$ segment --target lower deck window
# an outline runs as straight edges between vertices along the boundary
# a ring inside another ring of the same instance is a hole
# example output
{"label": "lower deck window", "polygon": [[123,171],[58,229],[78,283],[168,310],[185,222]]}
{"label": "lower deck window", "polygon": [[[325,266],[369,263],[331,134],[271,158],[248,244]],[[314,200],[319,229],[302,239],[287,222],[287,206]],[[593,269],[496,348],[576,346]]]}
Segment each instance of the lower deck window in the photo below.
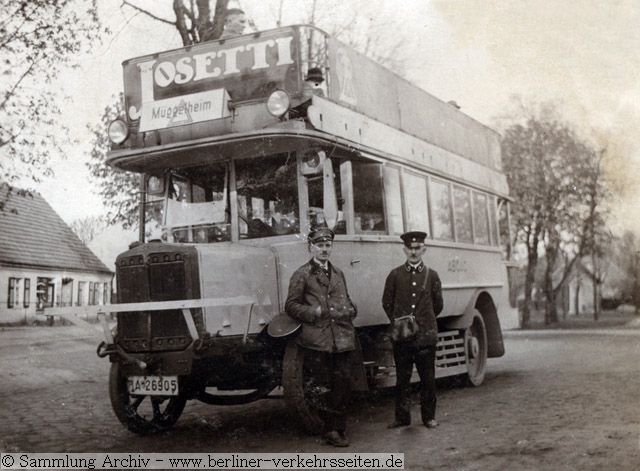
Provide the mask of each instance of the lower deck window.
{"label": "lower deck window", "polygon": [[383,180],[381,168],[381,164],[375,163],[368,163],[352,161],[353,183],[353,194],[354,214],[355,218],[354,222],[356,232],[364,233],[369,232],[386,232],[386,224],[384,211],[382,186]]}

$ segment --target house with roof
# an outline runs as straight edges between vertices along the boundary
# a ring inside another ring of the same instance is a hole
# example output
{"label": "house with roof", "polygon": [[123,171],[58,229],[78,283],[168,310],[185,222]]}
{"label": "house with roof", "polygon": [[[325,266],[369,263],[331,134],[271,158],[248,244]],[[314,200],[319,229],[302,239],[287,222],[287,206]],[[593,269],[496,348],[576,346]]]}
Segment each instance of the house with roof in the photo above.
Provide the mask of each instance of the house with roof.
{"label": "house with roof", "polygon": [[72,230],[37,192],[24,192],[3,182],[0,186],[0,324],[23,324],[33,322],[45,307],[54,307],[110,304],[113,277],[113,273],[76,235]]}

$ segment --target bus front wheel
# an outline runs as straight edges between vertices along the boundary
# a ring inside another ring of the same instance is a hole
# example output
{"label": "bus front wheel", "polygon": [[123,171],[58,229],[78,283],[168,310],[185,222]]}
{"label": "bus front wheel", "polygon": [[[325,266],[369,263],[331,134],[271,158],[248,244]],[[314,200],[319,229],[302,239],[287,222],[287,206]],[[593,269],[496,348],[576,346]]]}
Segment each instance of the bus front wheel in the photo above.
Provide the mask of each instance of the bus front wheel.
{"label": "bus front wheel", "polygon": [[118,419],[132,432],[143,435],[167,430],[178,420],[186,404],[186,398],[179,396],[155,396],[130,395],[127,388],[127,377],[122,374],[119,362],[114,362],[111,366],[109,382],[109,391],[112,407]]}
{"label": "bus front wheel", "polygon": [[480,312],[475,311],[471,325],[464,331],[464,344],[467,373],[465,376],[466,383],[471,386],[478,386],[483,382],[485,374],[488,347],[487,344],[487,336],[484,321]]}
{"label": "bus front wheel", "polygon": [[285,401],[288,407],[296,416],[301,423],[305,431],[310,434],[317,434],[322,431],[323,423],[319,416],[317,407],[314,404],[314,399],[309,392],[314,389],[309,386],[312,379],[305,368],[304,361],[304,348],[298,345],[293,337],[288,343],[284,355],[282,380]]}

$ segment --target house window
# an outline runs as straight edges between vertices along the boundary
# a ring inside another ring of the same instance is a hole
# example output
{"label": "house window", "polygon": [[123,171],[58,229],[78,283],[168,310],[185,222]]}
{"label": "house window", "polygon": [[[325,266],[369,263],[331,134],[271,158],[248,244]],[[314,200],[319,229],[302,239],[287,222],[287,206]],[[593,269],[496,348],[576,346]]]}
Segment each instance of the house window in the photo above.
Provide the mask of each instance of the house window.
{"label": "house window", "polygon": [[24,281],[24,288],[23,305],[25,308],[29,307],[30,303],[30,280],[31,279],[27,278]]}
{"label": "house window", "polygon": [[93,282],[89,282],[89,290],[88,295],[89,293],[88,305],[94,305],[95,303],[95,299],[94,284]]}
{"label": "house window", "polygon": [[16,278],[10,277],[8,287],[8,308],[12,308],[17,306],[19,302],[19,286],[20,278]]}
{"label": "house window", "polygon": [[101,284],[97,282],[95,283],[94,284],[94,304],[96,304],[96,305],[100,303],[100,292]]}
{"label": "house window", "polygon": [[37,277],[37,307],[39,311],[46,307],[53,307],[54,303],[55,295],[55,286],[52,279],[48,277]]}
{"label": "house window", "polygon": [[78,285],[78,292],[77,305],[81,307],[84,303],[84,294],[86,283],[87,282],[79,282]]}
{"label": "house window", "polygon": [[109,287],[109,283],[105,283],[104,285],[103,298],[103,304],[109,304],[109,291],[110,291]]}

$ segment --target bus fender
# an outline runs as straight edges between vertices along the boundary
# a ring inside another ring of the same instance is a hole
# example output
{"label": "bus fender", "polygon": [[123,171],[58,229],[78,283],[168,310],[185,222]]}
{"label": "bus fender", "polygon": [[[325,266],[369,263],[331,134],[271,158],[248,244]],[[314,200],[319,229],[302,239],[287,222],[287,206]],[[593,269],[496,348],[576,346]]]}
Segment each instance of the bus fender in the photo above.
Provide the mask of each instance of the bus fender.
{"label": "bus fender", "polygon": [[280,313],[273,318],[269,323],[267,329],[268,334],[272,337],[277,338],[288,336],[298,330],[301,326],[301,322],[293,318],[285,313]]}
{"label": "bus fender", "polygon": [[483,318],[487,332],[488,348],[488,358],[499,357],[504,354],[504,347],[502,334],[496,308],[491,296],[484,290],[480,288],[475,290],[463,313],[458,316],[443,319],[442,326],[445,330],[454,329],[468,329],[472,323],[474,315],[478,312]]}

